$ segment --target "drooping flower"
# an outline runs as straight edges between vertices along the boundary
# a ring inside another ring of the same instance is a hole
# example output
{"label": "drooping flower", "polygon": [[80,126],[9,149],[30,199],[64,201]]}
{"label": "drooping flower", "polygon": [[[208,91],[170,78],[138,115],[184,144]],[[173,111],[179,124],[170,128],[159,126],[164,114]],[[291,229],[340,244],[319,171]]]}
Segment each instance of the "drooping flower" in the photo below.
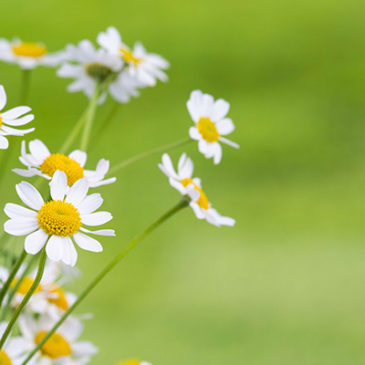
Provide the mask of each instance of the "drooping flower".
{"label": "drooping flower", "polygon": [[9,145],[8,139],[5,137],[10,135],[19,136],[23,136],[28,133],[33,132],[35,128],[25,129],[24,130],[12,128],[15,127],[22,126],[29,123],[34,119],[34,114],[23,115],[31,111],[31,108],[27,106],[20,106],[16,107],[2,113],[3,108],[6,106],[7,100],[7,96],[4,87],[0,84],[0,149],[7,149]]}
{"label": "drooping flower", "polygon": [[[82,365],[87,364],[92,356],[99,351],[91,342],[85,341],[77,341],[83,330],[83,323],[74,317],[70,316],[45,343],[37,354],[35,358],[36,363],[44,365],[58,364],[59,365]],[[34,346],[39,344],[52,328],[55,323],[53,319],[47,316],[42,316],[37,319],[23,314],[19,319],[19,327],[24,337],[28,339]]]}
{"label": "drooping flower", "polygon": [[222,225],[232,226],[235,224],[235,220],[229,217],[221,216],[212,206],[202,188],[201,182],[199,178],[193,178],[193,168],[194,168],[192,160],[184,154],[180,157],[178,165],[178,171],[176,172],[174,168],[169,155],[165,153],[162,157],[162,163],[158,165],[161,170],[169,179],[170,185],[179,191],[184,196],[188,196],[191,200],[190,205],[198,219],[205,219],[210,223],[218,227]]}
{"label": "drooping flower", "polygon": [[66,59],[66,54],[62,51],[51,53],[48,52],[47,48],[44,44],[36,42],[25,42],[15,38],[12,42],[5,39],[0,39],[0,60],[11,63],[16,63],[23,69],[32,69],[40,65],[55,67],[56,66]]}
{"label": "drooping flower", "polygon": [[144,47],[141,43],[137,42],[132,50],[124,43],[117,29],[113,27],[109,27],[106,31],[99,34],[97,40],[100,46],[102,47],[110,53],[119,57],[123,60],[130,75],[139,80],[142,86],[155,86],[158,79],[159,80],[165,82],[169,79],[168,78],[164,71],[169,68],[169,64],[162,56],[155,54],[147,53]]}
{"label": "drooping flower", "polygon": [[36,139],[29,142],[29,147],[30,153],[26,153],[26,145],[25,141],[22,141],[20,161],[28,168],[26,169],[13,169],[13,172],[25,177],[31,177],[36,175],[41,176],[49,180],[51,180],[54,174],[58,169],[66,173],[68,185],[70,186],[80,179],[85,177],[88,181],[90,187],[97,187],[103,185],[114,183],[117,179],[114,177],[103,180],[108,171],[110,164],[108,160],[102,159],[98,162],[95,170],[88,170],[84,169],[87,158],[87,153],[79,150],[75,150],[68,155],[57,153],[51,154],[45,144],[40,140]]}
{"label": "drooping flower", "polygon": [[[6,341],[3,347],[0,351],[0,364],[5,365],[21,365],[25,359],[27,351],[30,351],[32,348],[32,344],[29,340],[22,336],[17,336],[15,337],[9,337]],[[4,333],[6,329],[8,324],[5,322],[0,322],[0,339]]]}
{"label": "drooping flower", "polygon": [[[88,40],[84,40],[75,45],[67,45],[66,50],[68,57],[68,62],[64,63],[57,72],[58,76],[66,78],[72,78],[76,80],[68,86],[68,92],[77,92],[82,91],[90,98],[93,96],[95,88],[98,83],[103,84],[112,85],[122,68],[123,64],[122,59],[105,51],[102,49],[96,49],[92,43]],[[100,97],[99,102],[101,103],[106,99],[106,94],[104,91]]]}
{"label": "drooping flower", "polygon": [[51,200],[45,202],[36,188],[32,185],[24,181],[16,185],[16,190],[20,198],[30,209],[11,203],[6,204],[4,211],[10,219],[4,223],[4,230],[9,234],[17,236],[26,236],[24,246],[26,252],[33,255],[38,253],[44,246],[48,257],[53,261],[61,261],[70,266],[75,266],[77,259],[77,253],[74,242],[82,249],[94,252],[100,252],[104,249],[96,239],[90,237],[84,233],[106,236],[115,236],[114,230],[107,229],[95,231],[91,231],[83,227],[83,225],[90,226],[102,225],[112,219],[112,215],[108,212],[96,211],[104,201],[99,194],[86,195],[89,188],[87,178],[82,178],[70,187],[68,186],[66,174],[58,169],[50,182],[50,190]]}
{"label": "drooping flower", "polygon": [[142,361],[136,358],[132,358],[124,361],[119,362],[117,365],[152,365],[151,363],[144,361]]}
{"label": "drooping flower", "polygon": [[219,142],[221,142],[235,148],[239,148],[239,145],[223,137],[233,132],[235,127],[231,119],[226,117],[230,107],[229,103],[222,99],[215,100],[210,94],[203,94],[200,90],[196,90],[191,93],[190,98],[187,103],[187,108],[191,117],[196,125],[190,128],[189,133],[191,138],[198,141],[199,151],[207,158],[213,158],[215,164],[217,164],[221,161],[222,155],[222,148]]}

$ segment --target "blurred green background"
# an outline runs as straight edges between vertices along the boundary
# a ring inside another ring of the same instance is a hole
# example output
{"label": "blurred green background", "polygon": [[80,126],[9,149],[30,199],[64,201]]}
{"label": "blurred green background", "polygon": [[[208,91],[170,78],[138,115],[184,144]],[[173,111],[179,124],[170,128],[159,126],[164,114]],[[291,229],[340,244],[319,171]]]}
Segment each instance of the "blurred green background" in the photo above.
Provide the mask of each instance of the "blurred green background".
{"label": "blurred green background", "polygon": [[[114,364],[121,359],[138,356],[156,365],[217,364],[284,365],[288,364],[353,365],[365,364],[365,294],[364,195],[365,117],[365,3],[354,0],[309,0],[301,2],[264,0],[250,1],[193,1],[175,2],[163,0],[130,2],[113,0],[51,1],[47,0],[25,1],[2,2],[1,37],[44,41],[52,51],[85,38],[95,40],[98,33],[110,25],[117,26],[128,44],[140,39],[149,50],[164,55],[171,63],[170,82],[144,91],[141,97],[122,107],[119,114],[103,137],[95,140],[87,166],[92,169],[99,158],[105,157],[116,163],[137,153],[184,138],[191,124],[185,105],[191,91],[196,88],[231,101],[231,116],[237,128],[230,138],[241,145],[239,152],[226,146],[222,163],[217,167],[202,157],[193,143],[185,149],[195,161],[196,175],[202,178],[206,193],[219,212],[237,218],[237,227],[218,229],[195,218],[190,209],[175,217],[141,244],[95,291],[80,308],[79,312],[92,312],[95,318],[87,322],[84,338],[92,340],[101,350],[91,364]],[[158,169],[159,156],[154,156],[118,173],[118,183],[99,189],[105,199],[104,209],[111,211],[115,218],[110,225],[118,231],[118,238],[104,240],[104,254],[80,253],[78,263],[84,274],[72,287],[78,291],[135,235],[176,202],[179,197]],[[32,89],[29,102],[35,112],[37,131],[28,138],[42,138],[55,153],[86,104],[83,94],[68,94],[65,89],[70,80],[56,78],[54,69],[38,68],[32,76]],[[17,104],[21,74],[15,65],[0,64],[0,81],[8,90],[9,106]],[[9,174],[1,189],[1,200],[18,202],[13,186],[20,178]],[[97,128],[112,105],[110,100],[97,112]],[[8,166],[20,166],[14,155]],[[182,150],[171,153],[176,162]]]}

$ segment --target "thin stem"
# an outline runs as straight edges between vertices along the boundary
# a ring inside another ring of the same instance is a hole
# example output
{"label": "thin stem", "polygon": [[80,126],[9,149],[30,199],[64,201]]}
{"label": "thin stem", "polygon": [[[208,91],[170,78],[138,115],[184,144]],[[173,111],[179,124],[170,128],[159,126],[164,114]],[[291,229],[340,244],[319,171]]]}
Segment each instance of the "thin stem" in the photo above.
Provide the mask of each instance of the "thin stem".
{"label": "thin stem", "polygon": [[188,138],[177,142],[160,147],[150,150],[140,154],[134,156],[118,164],[111,168],[109,173],[113,174],[122,169],[140,160],[162,152],[164,152],[180,147],[189,143],[192,142],[192,139]]}
{"label": "thin stem", "polygon": [[81,139],[81,150],[85,151],[86,153],[88,146],[93,122],[99,97],[100,91],[100,86],[98,82],[95,86],[95,88],[94,93],[89,105],[88,109],[86,113],[84,128],[83,133]]}
{"label": "thin stem", "polygon": [[2,302],[13,280],[21,265],[26,257],[27,253],[23,250],[22,254],[20,256],[16,262],[12,270],[9,275],[8,279],[7,280],[4,284],[2,289],[0,293],[0,308],[2,303]]}
{"label": "thin stem", "polygon": [[2,349],[5,342],[9,335],[19,316],[26,305],[29,301],[31,297],[36,290],[42,278],[44,271],[47,256],[45,250],[43,248],[38,269],[37,274],[31,287],[17,308],[10,321],[0,341],[0,350]]}
{"label": "thin stem", "polygon": [[30,87],[31,75],[31,70],[29,69],[23,69],[22,71],[21,80],[20,97],[19,102],[20,100],[20,105],[24,105],[26,103],[28,96]]}
{"label": "thin stem", "polygon": [[91,282],[80,295],[73,305],[69,307],[69,308],[59,320],[36,347],[32,351],[23,362],[22,365],[26,365],[37,352],[56,331],[60,326],[96,286],[130,251],[150,233],[164,222],[189,204],[189,200],[184,197],[180,202],[158,219],[140,234],[131,241]]}

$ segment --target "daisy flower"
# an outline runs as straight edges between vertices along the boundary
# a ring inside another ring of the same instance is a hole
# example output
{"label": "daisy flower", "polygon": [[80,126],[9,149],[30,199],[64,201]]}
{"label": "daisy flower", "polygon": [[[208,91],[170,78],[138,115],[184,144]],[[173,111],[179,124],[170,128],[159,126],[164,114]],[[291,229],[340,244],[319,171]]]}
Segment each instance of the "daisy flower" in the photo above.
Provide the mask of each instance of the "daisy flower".
{"label": "daisy flower", "polygon": [[117,179],[114,177],[103,180],[108,171],[110,164],[108,160],[102,159],[98,162],[95,170],[88,170],[84,169],[87,158],[87,154],[85,152],[78,150],[71,152],[68,156],[58,153],[51,154],[45,144],[40,140],[36,139],[29,142],[29,147],[30,153],[26,153],[26,145],[25,141],[22,141],[21,150],[21,155],[19,159],[28,169],[13,169],[14,172],[24,177],[41,176],[49,180],[51,180],[54,174],[58,170],[62,171],[66,174],[68,185],[70,186],[80,179],[85,177],[89,183],[89,187],[97,187],[103,185],[114,183]]}
{"label": "daisy flower", "polygon": [[12,127],[22,126],[29,123],[34,119],[34,114],[23,115],[31,111],[31,108],[27,106],[19,106],[11,109],[7,111],[3,112],[2,111],[5,106],[7,102],[7,98],[6,93],[4,87],[0,84],[0,149],[7,149],[9,145],[8,139],[4,136],[14,135],[15,136],[23,136],[26,134],[34,131],[34,128],[28,129],[16,129]]}
{"label": "daisy flower", "polygon": [[152,365],[151,363],[134,358],[124,361],[118,363],[117,365]]}
{"label": "daisy flower", "polygon": [[[26,356],[26,352],[32,350],[32,343],[25,338],[21,336],[15,337],[9,337],[0,351],[0,364],[5,365],[21,365],[24,360]],[[8,323],[4,322],[0,322],[0,339],[5,331],[7,327]]]}
{"label": "daisy flower", "polygon": [[[78,320],[73,317],[69,317],[46,342],[41,348],[36,356],[36,363],[42,365],[49,365],[53,364],[64,365],[80,365],[87,364],[92,356],[99,351],[91,342],[83,341],[77,341],[83,330],[83,324]],[[52,328],[55,323],[49,316],[42,316],[38,319],[24,315],[19,318],[19,327],[24,337],[34,345],[38,345]]]}
{"label": "daisy flower", "polygon": [[23,69],[32,69],[40,65],[49,66],[53,67],[65,60],[65,53],[61,51],[53,53],[48,53],[47,47],[44,44],[35,42],[25,42],[15,38],[12,42],[5,39],[0,39],[0,60],[11,63],[16,63]]}
{"label": "daisy flower", "polygon": [[210,223],[218,227],[222,225],[232,226],[235,224],[235,220],[229,217],[221,216],[212,206],[202,188],[201,182],[199,178],[193,178],[193,161],[184,154],[180,157],[178,165],[178,171],[176,172],[174,168],[169,155],[165,153],[162,157],[162,163],[158,165],[161,170],[169,179],[170,185],[179,191],[184,196],[188,196],[190,199],[190,205],[198,219],[205,219]]}
{"label": "daisy flower", "polygon": [[235,148],[239,148],[239,145],[223,137],[221,137],[232,133],[235,127],[231,119],[226,117],[230,107],[229,103],[222,99],[215,100],[210,94],[203,94],[200,90],[196,90],[191,93],[190,98],[187,103],[187,108],[191,117],[196,125],[189,130],[190,137],[195,140],[199,141],[199,151],[207,158],[213,158],[216,165],[221,161],[222,153],[222,148],[219,142],[221,142]]}
{"label": "daisy flower", "polygon": [[[47,262],[41,281],[27,305],[27,308],[33,313],[42,314],[46,314],[53,318],[57,319],[76,301],[76,296],[72,293],[65,292],[62,287],[63,281],[61,275],[61,268],[59,264],[54,262]],[[18,287],[11,305],[16,308],[21,302],[28,291],[33,284],[38,270],[35,270],[27,276],[26,275]],[[20,276],[23,274],[25,267],[21,267],[21,268],[11,284],[11,289],[16,286]]]}
{"label": "daisy flower", "polygon": [[[66,48],[69,62],[64,63],[57,72],[58,76],[65,78],[72,78],[76,80],[68,86],[68,92],[76,92],[83,91],[90,99],[93,95],[97,83],[103,83],[108,82],[109,85],[113,83],[113,80],[117,77],[118,73],[122,68],[123,62],[120,58],[108,53],[101,49],[97,50],[89,40],[84,40],[75,45],[68,45]],[[106,97],[105,91],[100,97],[99,102],[102,103]]]}
{"label": "daisy flower", "polygon": [[137,42],[132,51],[127,45],[123,43],[122,39],[117,29],[113,27],[109,27],[105,32],[101,32],[96,39],[100,46],[106,50],[111,54],[118,56],[122,59],[127,66],[127,69],[131,76],[135,77],[141,82],[143,86],[155,86],[158,79],[159,80],[164,82],[168,80],[167,75],[162,71],[168,69],[169,63],[162,57],[156,54],[147,53],[147,52],[141,43]]}
{"label": "daisy flower", "polygon": [[112,215],[108,212],[95,212],[101,205],[103,201],[99,193],[87,196],[89,186],[86,178],[82,178],[69,188],[66,174],[58,169],[50,182],[50,200],[45,202],[36,188],[32,185],[24,181],[16,185],[16,190],[20,198],[29,208],[10,203],[6,204],[4,211],[10,219],[4,223],[4,231],[15,236],[26,236],[24,246],[26,252],[33,255],[38,253],[44,246],[48,257],[53,261],[61,261],[70,266],[75,266],[77,259],[77,253],[73,241],[82,249],[94,252],[100,252],[104,249],[97,240],[84,233],[90,233],[105,236],[115,236],[114,230],[107,229],[95,231],[90,231],[82,225],[93,226],[104,224],[112,219]]}

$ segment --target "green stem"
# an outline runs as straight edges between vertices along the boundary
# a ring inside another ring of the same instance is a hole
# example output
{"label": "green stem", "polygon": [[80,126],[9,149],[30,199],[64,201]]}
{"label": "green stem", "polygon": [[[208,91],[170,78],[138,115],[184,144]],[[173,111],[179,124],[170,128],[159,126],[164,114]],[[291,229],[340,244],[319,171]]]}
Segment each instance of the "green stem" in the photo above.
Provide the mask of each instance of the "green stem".
{"label": "green stem", "polygon": [[22,72],[21,80],[20,97],[19,102],[20,100],[20,105],[24,105],[26,103],[29,93],[30,88],[31,70],[29,69],[23,69]]}
{"label": "green stem", "polygon": [[27,364],[37,352],[56,331],[60,326],[71,314],[78,306],[96,286],[138,243],[146,237],[150,233],[164,222],[189,204],[189,200],[184,197],[180,202],[158,219],[151,225],[129,243],[91,282],[80,295],[73,305],[69,307],[69,308],[59,320],[36,347],[31,352],[21,365]]}
{"label": "green stem", "polygon": [[29,301],[31,297],[36,290],[42,278],[45,266],[47,256],[44,248],[41,254],[41,256],[38,271],[33,283],[31,287],[17,308],[6,329],[0,341],[0,351],[3,347],[5,342],[9,335],[19,316],[26,305]]}
{"label": "green stem", "polygon": [[188,138],[177,142],[160,147],[150,150],[140,154],[134,156],[116,165],[110,169],[109,174],[113,174],[122,169],[140,160],[162,152],[164,152],[180,147],[189,143],[193,141],[192,139]]}
{"label": "green stem", "polygon": [[2,289],[0,293],[0,308],[2,303],[2,302],[12,282],[21,265],[26,257],[27,253],[23,250],[23,251],[19,258],[18,259],[9,275],[8,279],[7,280],[4,284]]}
{"label": "green stem", "polygon": [[100,85],[98,82],[95,86],[95,88],[94,93],[90,102],[88,109],[86,113],[84,128],[83,133],[81,139],[81,150],[85,151],[86,153],[88,146],[93,122],[95,115],[96,110],[100,92]]}

